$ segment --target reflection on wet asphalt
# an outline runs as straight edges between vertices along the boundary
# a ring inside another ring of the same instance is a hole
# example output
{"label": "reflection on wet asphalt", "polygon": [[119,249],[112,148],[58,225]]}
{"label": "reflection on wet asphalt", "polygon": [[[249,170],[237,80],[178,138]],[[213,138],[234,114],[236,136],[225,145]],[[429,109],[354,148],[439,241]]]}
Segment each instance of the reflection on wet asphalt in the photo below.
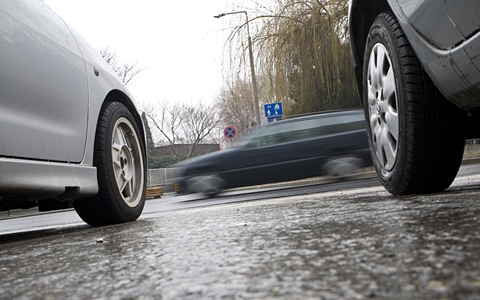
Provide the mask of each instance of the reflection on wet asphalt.
{"label": "reflection on wet asphalt", "polygon": [[368,189],[318,194],[163,212],[151,215],[133,223],[101,228],[82,228],[66,233],[56,233],[34,238],[0,243],[0,298],[97,299],[355,299],[478,299],[480,292],[480,216],[479,188],[455,189],[439,194],[404,198],[388,195],[380,186]]}

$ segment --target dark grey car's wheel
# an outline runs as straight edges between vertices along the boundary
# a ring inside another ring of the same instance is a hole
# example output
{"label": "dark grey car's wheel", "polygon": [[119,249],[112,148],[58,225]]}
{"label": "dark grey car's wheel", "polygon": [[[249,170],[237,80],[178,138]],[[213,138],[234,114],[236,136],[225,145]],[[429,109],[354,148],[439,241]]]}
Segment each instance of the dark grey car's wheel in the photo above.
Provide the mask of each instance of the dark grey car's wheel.
{"label": "dark grey car's wheel", "polygon": [[193,176],[186,181],[186,188],[189,193],[202,193],[210,197],[214,197],[223,190],[225,186],[225,182],[221,176],[216,173],[211,174],[204,174]]}
{"label": "dark grey car's wheel", "polygon": [[361,159],[357,157],[353,156],[346,156],[342,157],[337,157],[329,159],[322,167],[321,170],[322,174],[341,180],[346,178],[351,175],[361,170],[361,168],[365,166],[365,162]]}
{"label": "dark grey car's wheel", "polygon": [[458,108],[446,100],[435,87],[423,69],[402,30],[393,14],[387,12],[379,15],[370,30],[367,40],[363,71],[363,94],[368,136],[373,162],[381,182],[390,193],[400,195],[415,193],[427,193],[440,191],[448,187],[454,180],[461,162],[464,145],[464,130],[465,114]]}
{"label": "dark grey car's wheel", "polygon": [[95,197],[89,199],[75,200],[74,205],[75,209],[81,218],[87,223],[94,226],[98,226],[133,221],[139,217],[145,204],[146,184],[146,170],[145,147],[138,127],[128,109],[119,102],[106,102],[103,106],[100,115],[96,133],[94,159],[94,164],[97,169],[99,192]]}

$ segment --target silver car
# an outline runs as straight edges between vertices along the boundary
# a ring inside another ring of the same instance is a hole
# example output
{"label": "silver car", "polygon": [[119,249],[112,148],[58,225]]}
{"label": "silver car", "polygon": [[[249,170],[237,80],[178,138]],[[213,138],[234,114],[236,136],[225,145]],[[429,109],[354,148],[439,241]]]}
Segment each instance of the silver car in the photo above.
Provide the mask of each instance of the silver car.
{"label": "silver car", "polygon": [[480,102],[480,0],[352,0],[350,4],[349,20],[350,40],[354,59],[357,84],[363,102],[372,159],[380,180],[389,192],[397,195],[438,192],[447,188],[455,178],[462,160],[465,138],[479,137],[480,119],[479,108]]}
{"label": "silver car", "polygon": [[145,204],[146,178],[146,161],[144,128],[131,95],[96,51],[91,48],[83,39],[42,1],[36,0],[2,1],[0,8],[0,210],[31,207],[35,205],[44,210],[64,207],[71,202],[79,215],[86,223],[96,226],[137,220]]}

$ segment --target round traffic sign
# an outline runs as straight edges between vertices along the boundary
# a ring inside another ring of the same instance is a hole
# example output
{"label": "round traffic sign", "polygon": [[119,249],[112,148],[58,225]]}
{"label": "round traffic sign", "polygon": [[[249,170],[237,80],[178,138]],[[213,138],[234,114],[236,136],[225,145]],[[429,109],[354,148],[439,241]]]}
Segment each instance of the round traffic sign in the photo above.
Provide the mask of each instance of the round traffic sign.
{"label": "round traffic sign", "polygon": [[236,137],[236,131],[235,127],[231,126],[226,126],[224,130],[224,137],[227,139],[232,139]]}

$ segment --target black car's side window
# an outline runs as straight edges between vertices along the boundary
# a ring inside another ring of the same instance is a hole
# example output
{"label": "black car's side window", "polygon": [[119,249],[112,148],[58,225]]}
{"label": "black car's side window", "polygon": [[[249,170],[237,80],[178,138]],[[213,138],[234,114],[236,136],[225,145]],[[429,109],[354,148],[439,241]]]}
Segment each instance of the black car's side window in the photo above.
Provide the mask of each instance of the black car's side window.
{"label": "black car's side window", "polygon": [[246,147],[253,148],[268,146],[278,144],[313,138],[321,136],[339,133],[349,131],[363,129],[365,128],[365,122],[363,114],[356,114],[354,115],[334,116],[301,120],[294,122],[279,123],[272,126],[265,127],[254,137],[246,144]]}

